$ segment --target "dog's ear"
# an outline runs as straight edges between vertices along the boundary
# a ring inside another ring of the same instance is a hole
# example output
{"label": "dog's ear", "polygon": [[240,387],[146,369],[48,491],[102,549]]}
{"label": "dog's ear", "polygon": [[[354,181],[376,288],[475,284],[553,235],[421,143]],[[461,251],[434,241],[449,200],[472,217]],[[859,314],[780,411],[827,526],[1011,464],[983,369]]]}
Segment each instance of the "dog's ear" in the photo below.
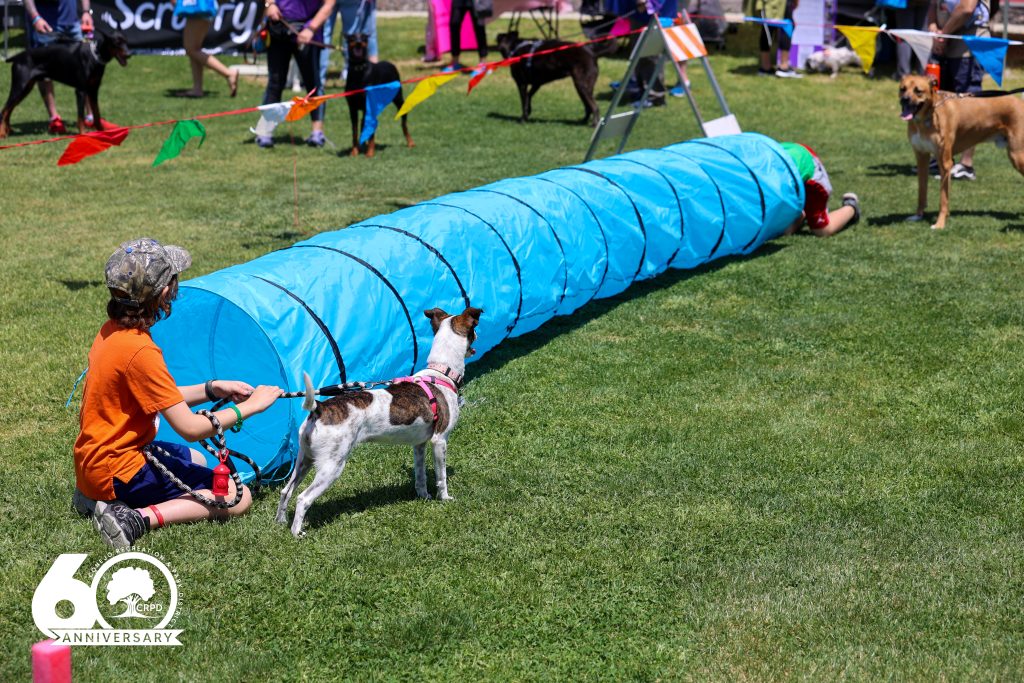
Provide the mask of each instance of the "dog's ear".
{"label": "dog's ear", "polygon": [[475,328],[479,323],[479,319],[482,313],[484,312],[483,309],[472,307],[467,307],[459,317],[466,320],[466,323],[470,329]]}
{"label": "dog's ear", "polygon": [[431,324],[433,332],[436,335],[441,323],[445,318],[450,317],[450,314],[439,308],[435,308],[424,311],[424,315],[431,320]]}

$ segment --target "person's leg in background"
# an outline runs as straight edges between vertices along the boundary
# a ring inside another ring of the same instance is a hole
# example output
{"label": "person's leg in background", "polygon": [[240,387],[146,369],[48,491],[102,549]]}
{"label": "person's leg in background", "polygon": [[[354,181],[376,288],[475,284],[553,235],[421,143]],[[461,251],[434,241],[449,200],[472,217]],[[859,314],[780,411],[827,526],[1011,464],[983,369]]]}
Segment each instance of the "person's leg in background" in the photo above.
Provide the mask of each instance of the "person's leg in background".
{"label": "person's leg in background", "polygon": [[[323,31],[324,43],[328,45],[344,45],[344,33],[339,30],[339,42],[334,41],[335,26],[337,25],[337,19],[341,14],[340,3],[336,3],[332,11],[322,26]],[[326,84],[332,50],[326,49],[322,49],[320,54],[319,69],[320,83]],[[346,74],[344,70],[342,72],[342,81],[346,79]]]}
{"label": "person's leg in background", "polygon": [[[320,94],[322,85],[319,79],[319,68],[322,48],[310,44],[301,46],[293,45],[295,61],[300,71],[304,89],[308,92],[315,90]],[[323,130],[323,116],[324,104],[312,111],[310,115],[312,123],[312,134],[304,140],[308,146],[321,147],[325,144],[325,138]]]}
{"label": "person's leg in background", "polygon": [[461,48],[461,27],[465,16],[469,11],[472,5],[472,0],[452,0],[449,25],[450,37],[450,48],[452,60],[449,66],[444,69],[446,71],[454,71],[463,68],[460,62]]}

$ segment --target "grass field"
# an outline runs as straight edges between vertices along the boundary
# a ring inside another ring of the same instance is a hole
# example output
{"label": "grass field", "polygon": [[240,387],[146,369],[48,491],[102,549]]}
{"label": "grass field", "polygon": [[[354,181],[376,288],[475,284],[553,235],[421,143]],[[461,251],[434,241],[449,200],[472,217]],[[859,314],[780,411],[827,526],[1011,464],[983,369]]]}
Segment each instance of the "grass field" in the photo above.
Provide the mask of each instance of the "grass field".
{"label": "grass field", "polygon": [[[978,182],[955,184],[950,228],[940,234],[902,220],[916,203],[911,157],[891,80],[868,80],[855,72],[790,81],[757,78],[748,36],[740,35],[712,63],[743,129],[810,143],[826,162],[837,192],[858,191],[866,214],[860,225],[828,241],[798,235],[773,241],[749,257],[661,276],[506,343],[469,367],[468,403],[449,450],[451,505],[415,501],[407,448],[364,448],[309,514],[311,534],[299,543],[273,522],[276,490],[259,497],[250,515],[231,523],[169,528],[146,537],[141,549],[161,556],[175,572],[181,592],[181,648],[75,648],[75,681],[274,680],[1013,680],[1024,670],[1022,503],[1024,220],[1020,178],[992,145],[977,152]],[[416,149],[405,149],[397,122],[381,121],[379,158],[347,158],[348,122],[343,103],[330,105],[326,133],[339,147],[322,151],[281,143],[267,152],[251,143],[252,114],[211,119],[205,145],[155,169],[150,166],[170,127],[135,129],[123,145],[73,167],[56,167],[64,143],[0,151],[0,445],[0,681],[29,680],[29,646],[41,638],[31,616],[32,592],[60,553],[107,554],[92,526],[68,513],[78,401],[63,407],[104,313],[103,262],[121,240],[144,234],[191,249],[194,277],[425,198],[582,161],[591,131],[565,122],[583,113],[568,81],[541,89],[532,125],[517,125],[518,102],[509,74],[500,71],[467,97],[461,82],[444,87],[410,116]],[[168,120],[258,104],[261,84],[244,81],[236,101],[212,77],[204,100],[171,99],[167,91],[189,85],[185,58],[136,56],[126,69],[110,67],[102,94],[105,118],[125,125]],[[698,134],[684,100],[642,116],[628,148],[662,146]],[[424,72],[416,60],[423,20],[382,20],[381,43],[407,77]],[[15,143],[45,137],[42,104],[34,95],[15,112]],[[601,61],[602,106],[625,61]],[[707,112],[713,111],[706,79],[697,67],[690,74]],[[62,110],[72,114],[71,93],[57,89]],[[308,122],[289,128],[296,141],[308,134]],[[8,89],[10,72],[0,69],[0,93]]]}

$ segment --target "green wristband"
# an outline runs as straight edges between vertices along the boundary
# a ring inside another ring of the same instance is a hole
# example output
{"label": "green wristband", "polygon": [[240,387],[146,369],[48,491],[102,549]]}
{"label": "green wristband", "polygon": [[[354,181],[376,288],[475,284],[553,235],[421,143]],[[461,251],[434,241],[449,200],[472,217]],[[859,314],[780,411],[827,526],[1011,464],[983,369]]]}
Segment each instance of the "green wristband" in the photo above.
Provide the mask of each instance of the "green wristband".
{"label": "green wristband", "polygon": [[243,426],[243,418],[241,413],[238,407],[233,404],[226,406],[234,411],[236,415],[237,419],[235,424],[230,428],[232,432],[236,433],[240,432]]}

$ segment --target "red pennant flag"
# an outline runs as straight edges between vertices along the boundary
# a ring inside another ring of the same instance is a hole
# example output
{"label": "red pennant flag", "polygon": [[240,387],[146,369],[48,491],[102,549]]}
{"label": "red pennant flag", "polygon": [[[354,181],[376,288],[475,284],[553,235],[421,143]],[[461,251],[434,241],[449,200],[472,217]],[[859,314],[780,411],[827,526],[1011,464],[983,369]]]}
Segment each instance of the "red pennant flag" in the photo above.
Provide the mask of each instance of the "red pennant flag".
{"label": "red pennant flag", "polygon": [[112,146],[119,146],[129,134],[129,128],[115,128],[107,131],[95,131],[76,136],[68,146],[58,161],[57,166],[73,165],[85,158],[102,152]]}
{"label": "red pennant flag", "polygon": [[472,74],[468,84],[467,95],[471,92],[482,79],[497,69],[514,63],[520,61],[521,57],[512,57],[499,62],[486,64],[479,66]]}

